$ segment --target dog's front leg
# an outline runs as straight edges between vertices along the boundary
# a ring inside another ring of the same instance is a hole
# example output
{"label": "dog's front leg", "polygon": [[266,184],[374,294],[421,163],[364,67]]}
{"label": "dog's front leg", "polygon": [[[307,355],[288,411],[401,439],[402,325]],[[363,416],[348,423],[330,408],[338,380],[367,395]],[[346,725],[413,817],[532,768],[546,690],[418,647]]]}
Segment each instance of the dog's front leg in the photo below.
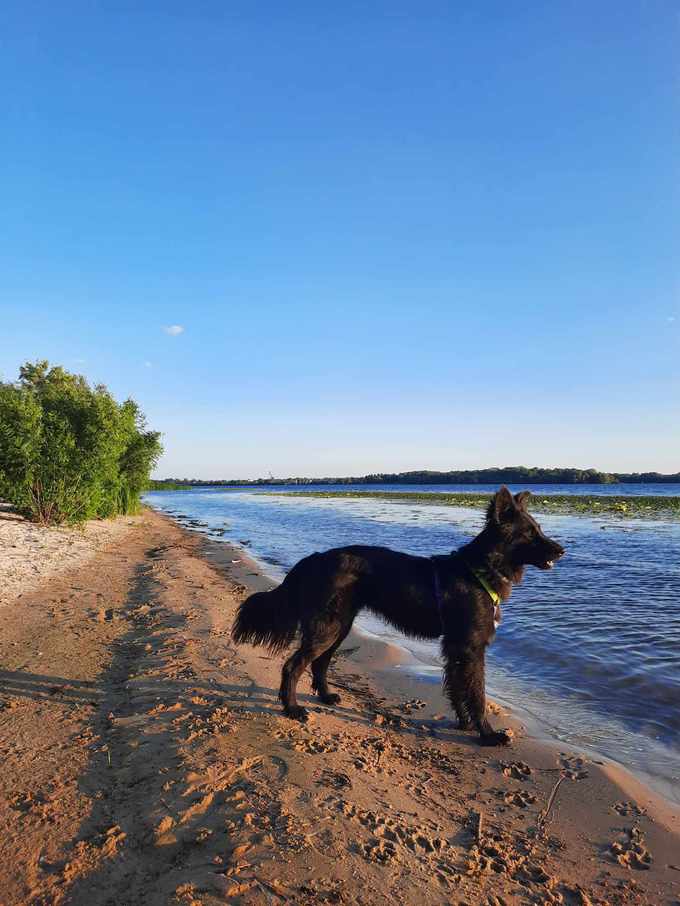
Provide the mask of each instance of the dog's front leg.
{"label": "dog's front leg", "polygon": [[478,730],[481,744],[489,746],[510,745],[511,735],[505,730],[494,731],[486,716],[485,683],[485,647],[460,649],[444,646],[445,663],[444,686],[453,707],[459,717],[461,728],[467,729],[472,725]]}
{"label": "dog's front leg", "polygon": [[461,662],[460,655],[452,649],[445,650],[445,668],[443,678],[444,691],[449,699],[452,708],[457,716],[459,729],[464,730],[470,730],[474,726],[467,706],[463,684],[463,672],[461,668]]}

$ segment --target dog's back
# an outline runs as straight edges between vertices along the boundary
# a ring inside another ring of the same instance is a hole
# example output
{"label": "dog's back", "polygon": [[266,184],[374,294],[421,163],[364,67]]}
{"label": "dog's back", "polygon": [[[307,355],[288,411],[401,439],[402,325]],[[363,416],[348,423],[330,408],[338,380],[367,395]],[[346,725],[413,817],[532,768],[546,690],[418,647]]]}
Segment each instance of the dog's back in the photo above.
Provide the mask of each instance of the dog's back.
{"label": "dog's back", "polygon": [[240,605],[232,631],[234,641],[266,646],[273,654],[282,651],[292,642],[298,632],[304,633],[310,623],[324,620],[350,624],[361,609],[368,609],[386,619],[402,631],[414,636],[434,638],[441,634],[441,625],[434,597],[432,565],[429,559],[394,551],[385,547],[352,545],[310,555],[297,563],[278,587],[272,591],[253,594]]}

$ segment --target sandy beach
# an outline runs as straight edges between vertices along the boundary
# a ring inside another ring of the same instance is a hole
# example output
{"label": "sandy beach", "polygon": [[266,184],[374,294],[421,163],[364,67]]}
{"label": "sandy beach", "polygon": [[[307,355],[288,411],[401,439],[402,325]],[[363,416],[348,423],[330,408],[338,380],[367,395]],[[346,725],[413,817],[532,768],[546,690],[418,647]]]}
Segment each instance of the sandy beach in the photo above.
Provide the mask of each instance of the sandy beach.
{"label": "sandy beach", "polygon": [[137,517],[122,517],[114,520],[88,522],[81,528],[72,528],[61,526],[46,527],[32,524],[15,513],[12,508],[0,501],[0,608],[62,571],[79,568],[106,548],[109,543],[123,536]]}
{"label": "sandy beach", "polygon": [[233,646],[229,631],[235,608],[249,591],[271,585],[239,549],[188,531],[148,509],[142,516],[86,527],[84,532],[39,529],[9,517],[0,521],[0,565],[3,630],[0,645],[0,904],[68,904],[310,904],[642,904],[680,904],[680,810],[613,765],[530,738],[515,715],[501,714],[495,722],[515,728],[516,742],[510,750],[480,749],[472,735],[456,730],[441,691],[393,668],[405,662],[402,650],[355,633],[346,640],[331,676],[343,702],[335,710],[318,705],[305,678],[300,697],[313,716],[304,727],[282,717],[276,697],[281,661],[261,649]]}

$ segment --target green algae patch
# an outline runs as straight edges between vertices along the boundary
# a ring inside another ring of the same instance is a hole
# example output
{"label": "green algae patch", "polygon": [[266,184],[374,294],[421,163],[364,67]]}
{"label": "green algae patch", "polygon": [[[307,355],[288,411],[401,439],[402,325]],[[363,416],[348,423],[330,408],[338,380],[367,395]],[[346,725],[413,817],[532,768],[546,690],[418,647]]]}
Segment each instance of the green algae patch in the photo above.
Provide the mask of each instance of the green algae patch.
{"label": "green algae patch", "polygon": [[[544,495],[533,493],[528,507],[535,512],[593,516],[610,516],[634,519],[662,519],[680,520],[680,496],[568,495]],[[429,505],[465,507],[473,509],[485,509],[492,495],[471,492],[449,493],[431,492],[357,491],[296,491],[292,492],[266,492],[266,496],[289,496],[319,498],[356,499],[375,499],[402,504],[415,503]]]}

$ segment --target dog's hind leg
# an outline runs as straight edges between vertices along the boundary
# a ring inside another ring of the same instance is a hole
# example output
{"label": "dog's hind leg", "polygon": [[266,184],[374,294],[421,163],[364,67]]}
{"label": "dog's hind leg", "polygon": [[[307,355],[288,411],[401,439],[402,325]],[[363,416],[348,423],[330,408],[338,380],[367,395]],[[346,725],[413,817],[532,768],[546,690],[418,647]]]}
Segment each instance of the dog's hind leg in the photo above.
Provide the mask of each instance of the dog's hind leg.
{"label": "dog's hind leg", "polygon": [[479,732],[480,744],[490,746],[509,745],[511,738],[506,730],[495,731],[486,717],[485,680],[485,648],[468,648],[461,650],[454,647],[444,646],[444,653],[446,661],[444,681],[444,686],[452,705],[458,716],[462,727],[466,729],[474,726]]}
{"label": "dog's hind leg", "polygon": [[351,623],[350,626],[344,627],[339,630],[339,635],[330,647],[321,655],[314,660],[311,665],[313,681],[311,685],[322,703],[326,705],[335,705],[340,703],[341,699],[339,695],[331,692],[328,686],[327,673],[332,658],[346,637],[351,627]]}
{"label": "dog's hind leg", "polygon": [[284,713],[289,717],[303,722],[307,721],[307,711],[298,704],[296,696],[297,683],[309,665],[325,654],[336,642],[339,632],[338,624],[334,622],[329,624],[320,622],[312,630],[308,629],[304,631],[300,648],[286,661],[283,667],[279,697],[283,705]]}
{"label": "dog's hind leg", "polygon": [[311,662],[324,651],[321,646],[312,647],[303,641],[301,647],[290,657],[286,661],[283,666],[279,696],[286,716],[304,722],[308,719],[307,710],[298,704],[296,694],[297,683]]}

